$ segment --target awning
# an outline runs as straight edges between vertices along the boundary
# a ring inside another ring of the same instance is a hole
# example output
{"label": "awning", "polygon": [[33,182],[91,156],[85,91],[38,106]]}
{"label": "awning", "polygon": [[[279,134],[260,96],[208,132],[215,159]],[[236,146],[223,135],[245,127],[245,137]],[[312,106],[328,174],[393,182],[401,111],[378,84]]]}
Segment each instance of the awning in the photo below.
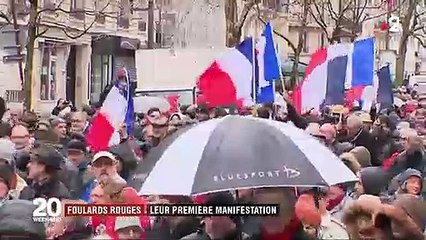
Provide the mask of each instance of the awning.
{"label": "awning", "polygon": [[138,50],[140,45],[140,40],[136,39],[129,38],[125,37],[121,37],[120,42],[120,47],[124,49],[133,50]]}

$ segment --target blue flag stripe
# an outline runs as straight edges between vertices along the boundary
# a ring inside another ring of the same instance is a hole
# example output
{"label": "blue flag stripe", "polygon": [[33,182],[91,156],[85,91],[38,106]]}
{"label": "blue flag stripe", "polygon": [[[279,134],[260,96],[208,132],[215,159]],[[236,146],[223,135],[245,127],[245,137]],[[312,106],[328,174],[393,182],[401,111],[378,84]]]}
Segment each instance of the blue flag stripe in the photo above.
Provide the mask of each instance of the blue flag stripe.
{"label": "blue flag stripe", "polygon": [[389,66],[385,66],[379,70],[377,74],[378,76],[379,83],[377,95],[377,102],[381,104],[381,108],[385,108],[390,107],[393,105],[393,100],[392,81],[391,79]]}
{"label": "blue flag stripe", "polygon": [[352,86],[367,86],[373,84],[374,70],[374,38],[369,38],[367,39],[359,40],[354,43],[354,48],[352,58]]}
{"label": "blue flag stripe", "polygon": [[345,94],[345,86],[346,72],[348,61],[348,56],[343,56],[335,58],[328,63],[327,70],[328,74],[327,75],[327,83],[325,103],[326,105],[341,104],[344,102]]}

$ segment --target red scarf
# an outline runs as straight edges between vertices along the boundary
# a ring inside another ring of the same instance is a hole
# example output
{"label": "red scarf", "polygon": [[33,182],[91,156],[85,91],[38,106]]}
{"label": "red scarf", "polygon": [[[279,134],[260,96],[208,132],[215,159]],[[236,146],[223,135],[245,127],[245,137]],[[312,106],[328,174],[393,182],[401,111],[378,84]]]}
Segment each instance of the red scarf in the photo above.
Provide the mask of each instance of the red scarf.
{"label": "red scarf", "polygon": [[297,233],[299,226],[300,228],[300,221],[295,217],[293,217],[293,218],[283,231],[279,233],[272,233],[272,234],[265,232],[267,231],[262,230],[261,239],[262,240],[293,240],[296,235],[296,231]]}
{"label": "red scarf", "polygon": [[333,209],[341,203],[345,196],[345,194],[342,194],[342,195],[336,198],[337,199],[329,200],[327,206],[327,210],[329,211]]}

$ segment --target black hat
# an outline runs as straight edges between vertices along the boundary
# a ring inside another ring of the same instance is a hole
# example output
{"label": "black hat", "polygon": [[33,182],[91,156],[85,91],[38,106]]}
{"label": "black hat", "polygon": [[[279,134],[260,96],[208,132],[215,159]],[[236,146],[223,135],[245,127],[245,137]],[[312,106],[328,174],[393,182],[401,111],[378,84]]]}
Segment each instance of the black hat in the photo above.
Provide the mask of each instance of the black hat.
{"label": "black hat", "polygon": [[48,167],[55,169],[61,169],[61,164],[64,159],[62,155],[53,147],[48,145],[41,144],[31,150],[31,160],[34,160],[44,164]]}
{"label": "black hat", "polygon": [[75,139],[71,140],[70,140],[67,145],[67,149],[70,150],[79,150],[85,153],[87,151],[87,147],[85,143],[79,140]]}
{"label": "black hat", "polygon": [[9,189],[11,185],[11,184],[14,174],[14,173],[11,166],[7,164],[3,164],[5,165],[0,165],[0,177],[3,182],[5,182],[8,187]]}

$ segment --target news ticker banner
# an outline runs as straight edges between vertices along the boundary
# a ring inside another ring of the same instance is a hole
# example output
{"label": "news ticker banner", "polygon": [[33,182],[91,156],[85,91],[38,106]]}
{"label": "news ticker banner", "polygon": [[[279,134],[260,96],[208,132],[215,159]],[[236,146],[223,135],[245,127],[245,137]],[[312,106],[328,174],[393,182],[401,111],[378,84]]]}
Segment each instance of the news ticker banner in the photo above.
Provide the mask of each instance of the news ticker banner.
{"label": "news ticker banner", "polygon": [[65,204],[64,208],[65,210],[64,216],[138,216],[142,215],[155,216],[273,216],[279,214],[279,205],[205,205],[183,204],[165,204],[155,205],[157,204],[145,205],[122,204],[116,205],[99,205],[77,204]]}
{"label": "news ticker banner", "polygon": [[63,207],[60,200],[56,198],[51,198],[47,199],[41,198],[33,199],[33,203],[37,207],[33,212],[33,220],[36,222],[56,222],[63,216],[138,216],[142,215],[155,216],[238,216],[273,216],[279,214],[279,205],[269,204],[250,204],[228,205],[209,205],[187,204],[152,204],[148,205],[126,204],[109,204],[105,205],[93,204],[70,204],[66,203]]}

